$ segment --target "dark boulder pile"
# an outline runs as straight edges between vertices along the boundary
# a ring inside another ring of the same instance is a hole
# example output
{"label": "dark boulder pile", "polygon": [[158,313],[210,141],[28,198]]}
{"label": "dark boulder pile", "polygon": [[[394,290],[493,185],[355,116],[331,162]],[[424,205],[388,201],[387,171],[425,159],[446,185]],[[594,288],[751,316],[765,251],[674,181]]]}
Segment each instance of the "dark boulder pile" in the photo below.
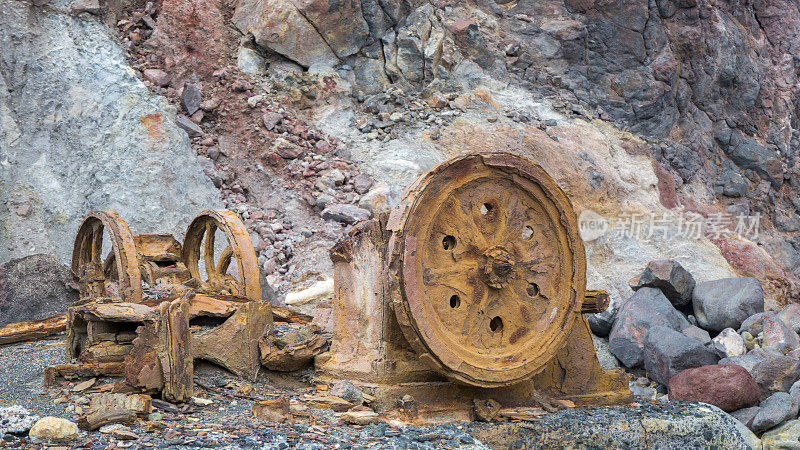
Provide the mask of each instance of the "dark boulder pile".
{"label": "dark boulder pile", "polygon": [[635,293],[609,318],[590,318],[593,332],[600,336],[607,333],[609,351],[628,371],[641,376],[629,384],[635,395],[662,400],[697,401],[713,405],[727,412],[756,433],[764,433],[764,439],[797,428],[800,397],[800,305],[792,304],[779,311],[764,311],[764,290],[757,279],[749,277],[731,278],[699,282],[677,262],[664,260],[649,263],[642,273],[628,282]]}

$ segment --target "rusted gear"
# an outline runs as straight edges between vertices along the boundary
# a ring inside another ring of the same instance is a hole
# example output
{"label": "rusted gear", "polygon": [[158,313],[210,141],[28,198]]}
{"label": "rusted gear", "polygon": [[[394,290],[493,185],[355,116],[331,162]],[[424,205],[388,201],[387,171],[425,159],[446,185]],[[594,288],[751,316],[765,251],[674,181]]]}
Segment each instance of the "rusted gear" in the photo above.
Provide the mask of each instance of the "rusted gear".
{"label": "rusted gear", "polygon": [[[253,301],[261,301],[260,273],[257,259],[247,229],[235,213],[227,210],[205,210],[193,220],[187,230],[182,251],[182,258],[192,277],[200,282],[210,292],[226,291],[231,295],[243,296]],[[215,232],[218,228],[225,233],[228,245],[223,251],[218,260],[215,260],[214,251]],[[202,243],[206,279],[200,276],[199,264]],[[227,274],[232,259],[236,259],[236,275]]]}
{"label": "rusted gear", "polygon": [[586,277],[585,249],[579,236],[576,215],[565,194],[541,167],[521,157],[506,153],[485,153],[460,156],[439,165],[409,187],[400,206],[392,212],[387,228],[392,231],[390,277],[394,311],[405,337],[420,356],[430,367],[454,381],[482,387],[508,386],[529,378],[541,371],[563,345],[581,306],[585,293]]}
{"label": "rusted gear", "polygon": [[[80,226],[74,243],[71,267],[74,273],[78,276],[81,298],[120,297],[123,301],[137,303],[142,301],[141,279],[135,242],[127,223],[114,211],[95,211],[87,215]],[[104,231],[108,233],[112,247],[111,251],[105,261],[102,260],[102,251]]]}

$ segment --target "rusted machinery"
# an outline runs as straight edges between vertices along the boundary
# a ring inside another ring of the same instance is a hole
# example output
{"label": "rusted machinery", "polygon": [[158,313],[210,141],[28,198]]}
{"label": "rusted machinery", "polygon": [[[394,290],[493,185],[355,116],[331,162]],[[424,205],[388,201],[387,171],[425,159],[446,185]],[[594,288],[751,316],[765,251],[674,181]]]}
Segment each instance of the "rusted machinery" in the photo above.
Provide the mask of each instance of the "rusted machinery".
{"label": "rusted machinery", "polygon": [[601,291],[586,291],[586,258],[574,210],[565,194],[542,168],[519,156],[505,153],[481,153],[456,157],[432,169],[408,188],[400,205],[388,214],[360,224],[330,252],[334,265],[334,338],[330,353],[318,356],[316,364],[322,377],[354,379],[374,396],[379,407],[390,407],[403,395],[410,394],[434,413],[437,408],[446,411],[488,400],[505,407],[541,404],[543,399],[569,400],[581,406],[628,402],[632,398],[623,372],[604,372],[599,365],[584,313],[600,311],[608,307],[608,295]]}
{"label": "rusted machinery", "polygon": [[[118,384],[118,391],[161,392],[168,401],[183,402],[192,396],[193,360],[202,359],[221,365],[237,375],[254,379],[260,367],[258,341],[272,329],[272,311],[270,305],[261,301],[261,286],[257,259],[245,226],[234,213],[226,210],[208,210],[198,215],[188,227],[183,246],[171,235],[132,235],[126,222],[114,211],[95,211],[86,216],[78,231],[73,249],[72,270],[78,275],[81,300],[67,312],[67,364],[47,368],[45,379],[50,384],[56,377],[110,375],[125,377],[125,381]],[[215,259],[215,236],[218,231],[227,238],[227,246]],[[109,236],[111,247],[103,259],[103,235]]]}

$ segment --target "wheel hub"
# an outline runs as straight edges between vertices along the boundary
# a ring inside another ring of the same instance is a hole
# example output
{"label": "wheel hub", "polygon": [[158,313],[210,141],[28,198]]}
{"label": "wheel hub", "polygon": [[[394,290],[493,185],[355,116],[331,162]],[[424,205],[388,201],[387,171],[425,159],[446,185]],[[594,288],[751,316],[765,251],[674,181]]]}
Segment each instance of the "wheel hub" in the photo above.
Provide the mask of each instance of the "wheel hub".
{"label": "wheel hub", "polygon": [[483,272],[485,276],[485,281],[488,286],[495,289],[500,289],[505,287],[510,283],[510,278],[514,276],[515,261],[511,253],[502,246],[497,246],[485,252],[484,254],[486,261],[483,268]]}

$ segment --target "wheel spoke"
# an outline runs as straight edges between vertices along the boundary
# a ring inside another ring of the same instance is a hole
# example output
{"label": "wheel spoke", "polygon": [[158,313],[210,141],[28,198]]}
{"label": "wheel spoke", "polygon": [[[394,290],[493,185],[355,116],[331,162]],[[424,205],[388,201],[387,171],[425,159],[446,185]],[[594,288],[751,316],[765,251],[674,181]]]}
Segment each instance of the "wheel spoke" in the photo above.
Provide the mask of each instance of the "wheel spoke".
{"label": "wheel spoke", "polygon": [[204,248],[204,263],[206,272],[209,280],[213,280],[217,278],[217,274],[215,271],[216,267],[214,255],[214,250],[216,225],[211,221],[207,222],[205,227]]}
{"label": "wheel spoke", "polygon": [[452,216],[451,220],[443,220],[441,223],[456,227],[458,232],[456,237],[465,242],[468,246],[472,246],[483,251],[488,248],[488,243],[485,237],[471,215],[464,212],[460,203],[455,197],[450,196],[443,203],[444,216]]}
{"label": "wheel spoke", "polygon": [[454,267],[446,268],[424,268],[422,277],[424,285],[439,285],[457,288],[461,285],[466,284],[466,279],[474,275],[478,268],[478,264],[470,264],[463,262]]}

